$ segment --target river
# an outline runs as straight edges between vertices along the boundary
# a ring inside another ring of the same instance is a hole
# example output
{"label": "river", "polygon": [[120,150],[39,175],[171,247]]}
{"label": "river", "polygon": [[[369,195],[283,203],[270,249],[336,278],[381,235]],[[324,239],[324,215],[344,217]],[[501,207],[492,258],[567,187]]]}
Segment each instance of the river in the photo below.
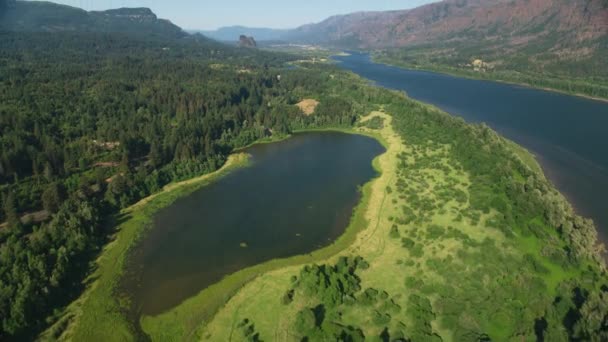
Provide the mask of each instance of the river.
{"label": "river", "polygon": [[502,83],[469,79],[431,72],[405,69],[372,62],[368,54],[351,52],[351,55],[334,57],[344,69],[350,70],[382,87],[405,91],[410,97],[435,106],[449,113],[462,117],[469,122],[484,122],[504,136],[527,148],[537,157],[547,176],[569,200],[580,215],[593,219],[603,241],[607,241],[608,235],[608,163],[608,103],[579,97]]}

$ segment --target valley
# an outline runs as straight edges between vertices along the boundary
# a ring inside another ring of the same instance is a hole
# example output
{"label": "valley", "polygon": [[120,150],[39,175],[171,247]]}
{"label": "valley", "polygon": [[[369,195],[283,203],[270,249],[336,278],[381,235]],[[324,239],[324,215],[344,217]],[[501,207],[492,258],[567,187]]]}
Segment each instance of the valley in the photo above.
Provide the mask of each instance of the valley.
{"label": "valley", "polygon": [[[445,0],[408,9],[356,12],[287,30],[232,26],[215,30],[194,29],[202,20],[251,23],[289,18],[290,9],[279,3],[271,10],[241,2],[241,11],[227,13],[220,3],[154,4],[154,10],[143,7],[113,9],[99,3],[80,4],[84,9],[51,2],[0,0],[0,341],[603,341],[608,339],[608,277],[605,264],[606,210],[603,194],[608,190],[605,129],[608,120],[606,100],[607,4],[601,0]],[[329,3],[314,10],[334,13],[358,7]],[[311,4],[303,4],[297,16],[302,18]],[[523,84],[552,92],[493,81]],[[193,25],[179,26],[163,17]]]}

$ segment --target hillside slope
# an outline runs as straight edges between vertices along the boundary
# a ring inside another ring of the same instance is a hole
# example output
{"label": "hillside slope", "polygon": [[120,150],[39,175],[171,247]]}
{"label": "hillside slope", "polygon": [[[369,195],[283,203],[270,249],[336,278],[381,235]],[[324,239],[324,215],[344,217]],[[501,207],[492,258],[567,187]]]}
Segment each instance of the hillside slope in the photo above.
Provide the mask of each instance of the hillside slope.
{"label": "hillside slope", "polygon": [[601,0],[570,1],[566,0],[447,0],[409,10],[384,12],[364,12],[332,17],[318,24],[306,25],[292,32],[292,37],[306,40],[331,42],[351,47],[372,48],[402,47],[415,44],[424,44],[432,42],[453,42],[474,39],[490,42],[506,43],[514,47],[554,34],[560,33],[560,44],[592,41],[606,35],[608,28],[608,2]]}
{"label": "hillside slope", "polygon": [[[605,57],[608,53],[608,0],[447,0],[409,10],[385,12],[368,12],[332,17],[318,24],[307,25],[290,32],[289,40],[303,42],[330,45],[346,48],[382,50],[380,54],[382,61],[414,67],[452,71],[460,70],[481,73],[501,72],[505,71],[573,79],[580,77],[594,84],[601,84],[606,89],[592,91],[578,90],[581,92],[604,97],[599,93],[607,93],[608,61]],[[497,78],[513,81],[522,75],[510,75],[498,77],[488,77],[483,78]]]}
{"label": "hillside slope", "polygon": [[5,4],[3,12],[0,16],[0,29],[11,31],[40,32],[60,32],[67,31],[90,32],[117,32],[158,36],[170,38],[178,38],[186,35],[181,28],[164,19],[159,19],[149,8],[124,8],[105,11],[96,11],[88,12],[78,8],[48,2],[28,1],[13,1]]}

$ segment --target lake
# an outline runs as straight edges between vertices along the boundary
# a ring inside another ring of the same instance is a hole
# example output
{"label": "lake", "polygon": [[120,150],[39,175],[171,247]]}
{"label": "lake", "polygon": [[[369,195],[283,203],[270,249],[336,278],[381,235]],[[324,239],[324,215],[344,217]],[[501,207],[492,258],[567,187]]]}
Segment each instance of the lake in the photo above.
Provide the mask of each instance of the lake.
{"label": "lake", "polygon": [[470,122],[484,122],[504,136],[522,145],[536,155],[547,176],[570,201],[580,215],[594,219],[603,241],[608,237],[608,165],[608,103],[594,100],[497,82],[474,80],[436,73],[399,68],[372,62],[368,54],[352,53],[351,55],[334,57],[342,67],[352,71],[382,87],[405,91],[412,98],[434,105],[451,114],[460,116]]}
{"label": "lake", "polygon": [[154,315],[170,309],[231,273],[273,259],[308,253],[328,245],[339,237],[348,225],[354,208],[360,199],[359,188],[377,175],[371,161],[385,151],[382,145],[374,139],[365,136],[333,132],[296,133],[290,139],[277,143],[256,145],[245,150],[251,157],[251,165],[234,171],[217,181],[179,200],[158,212],[153,219],[153,227],[132,253],[123,287],[135,303],[137,314]]}

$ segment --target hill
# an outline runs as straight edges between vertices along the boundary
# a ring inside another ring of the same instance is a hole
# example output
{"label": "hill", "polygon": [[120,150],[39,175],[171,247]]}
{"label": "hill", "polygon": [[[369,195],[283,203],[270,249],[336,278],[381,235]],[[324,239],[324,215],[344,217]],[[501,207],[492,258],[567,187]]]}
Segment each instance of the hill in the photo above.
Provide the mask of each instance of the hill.
{"label": "hill", "polygon": [[[303,26],[289,33],[289,39],[293,41],[331,45],[343,48],[381,50],[377,55],[384,62],[451,72],[466,71],[485,78],[495,78],[523,83],[521,72],[528,76],[575,79],[581,77],[587,83],[603,85],[603,94],[608,88],[608,68],[606,56],[608,52],[608,1],[599,0],[570,1],[566,0],[447,0],[408,10],[384,12],[365,12],[333,17],[317,24]],[[599,96],[600,90],[589,91],[579,88],[580,92]],[[509,71],[511,75],[487,75]]]}
{"label": "hill", "polygon": [[159,19],[149,8],[124,8],[105,11],[94,11],[90,12],[77,8],[48,2],[28,1],[14,1],[7,4],[0,20],[0,29],[11,31],[36,32],[62,32],[66,31],[91,32],[102,32],[109,33],[118,32],[136,34],[141,34],[171,38],[178,38],[186,35],[179,27],[164,19]]}
{"label": "hill", "polygon": [[338,44],[349,47],[368,48],[404,47],[415,44],[425,44],[433,42],[449,42],[475,39],[483,41],[507,43],[512,46],[519,46],[537,39],[545,38],[553,32],[567,34],[560,38],[573,42],[591,41],[606,35],[608,26],[608,5],[606,1],[600,0],[570,1],[562,0],[446,0],[409,10],[382,12],[364,12],[332,17],[318,24],[305,25],[291,32],[292,37],[305,40]]}

